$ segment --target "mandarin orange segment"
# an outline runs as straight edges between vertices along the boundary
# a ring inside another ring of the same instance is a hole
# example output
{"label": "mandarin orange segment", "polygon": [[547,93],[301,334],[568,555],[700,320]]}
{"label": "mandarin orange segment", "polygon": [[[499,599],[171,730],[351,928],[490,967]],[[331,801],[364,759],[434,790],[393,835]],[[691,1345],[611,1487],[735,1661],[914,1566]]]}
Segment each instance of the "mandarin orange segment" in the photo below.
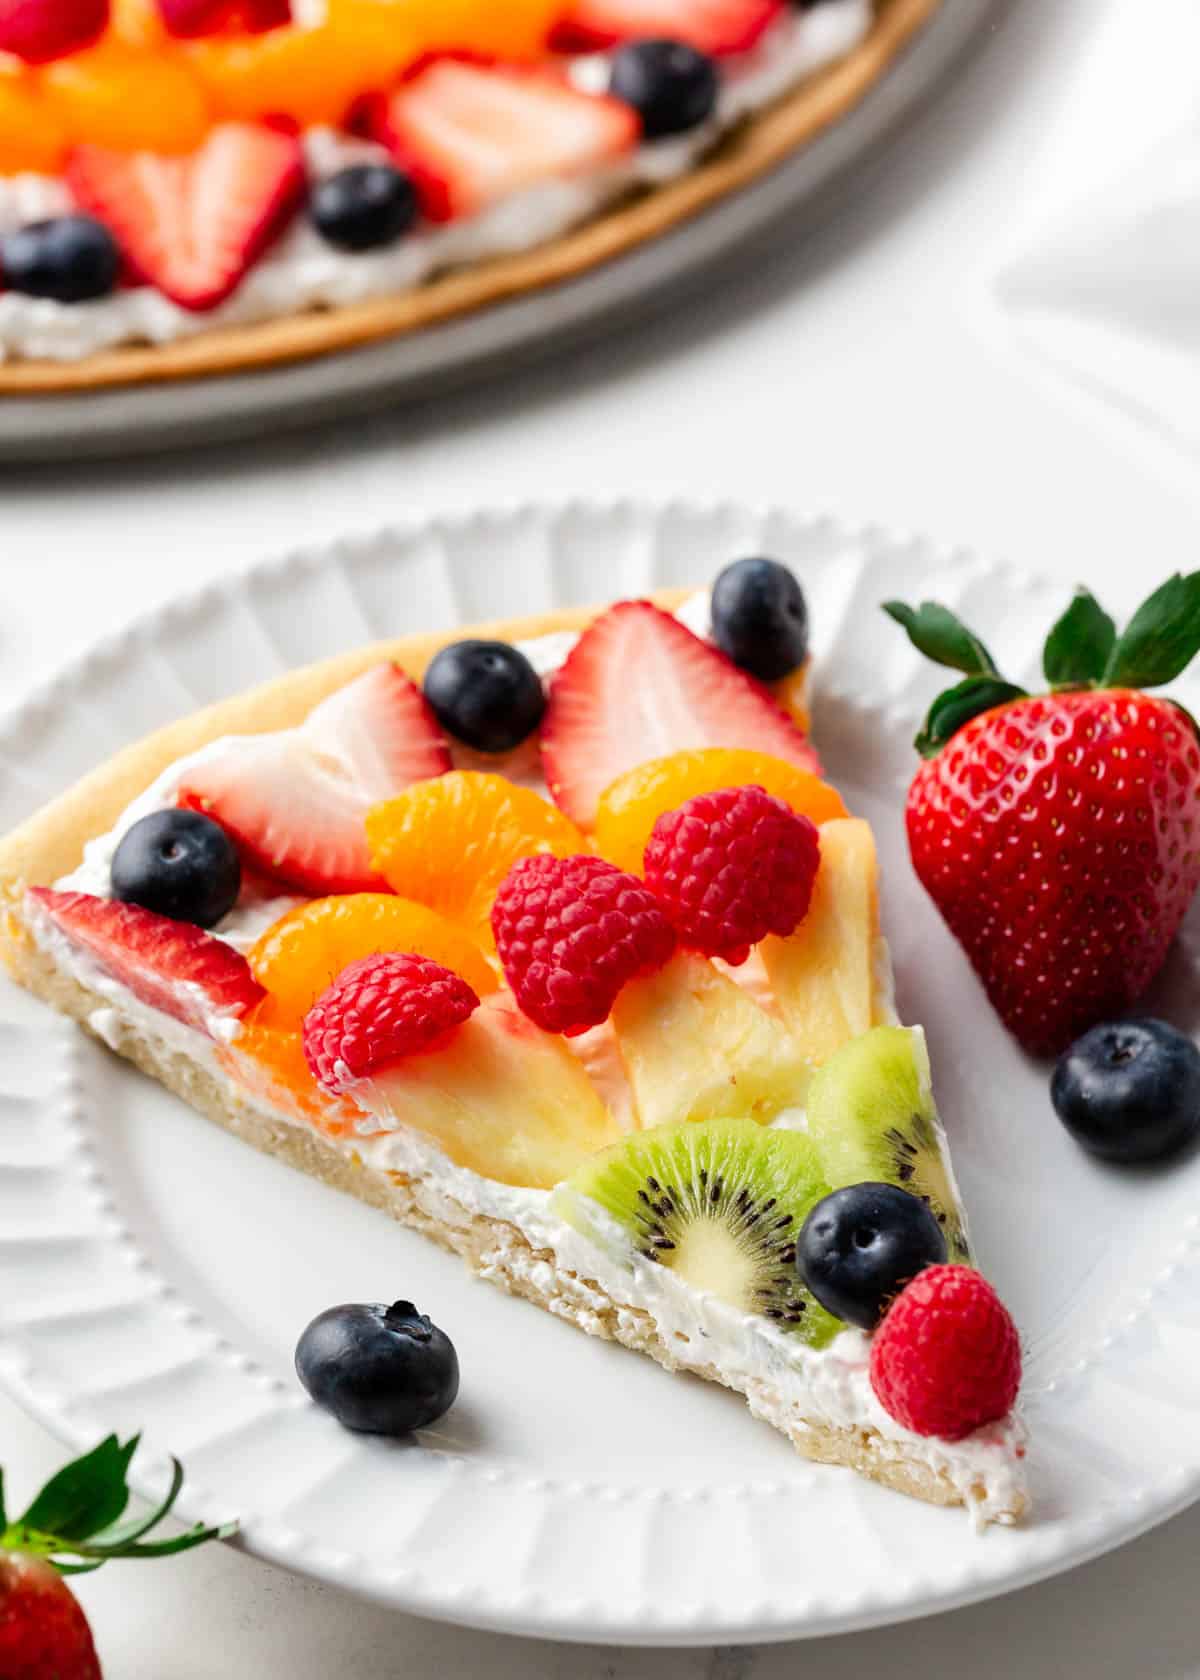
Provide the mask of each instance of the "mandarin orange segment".
{"label": "mandarin orange segment", "polygon": [[27,171],[53,174],[61,170],[66,150],[66,136],[62,126],[40,96],[37,82],[33,76],[15,69],[0,71],[0,174],[7,175]]}
{"label": "mandarin orange segment", "polygon": [[601,855],[622,868],[640,875],[643,871],[643,854],[657,818],[695,796],[728,787],[758,785],[818,824],[848,815],[838,791],[811,773],[784,761],[752,750],[714,748],[689,750],[646,762],[625,773],[604,791],[598,809],[593,841]]}
{"label": "mandarin orange segment", "polygon": [[362,893],[313,900],[288,912],[258,939],[247,954],[252,971],[270,995],[255,1014],[258,1024],[298,1029],[313,1002],[351,961],[383,951],[413,952],[440,963],[462,977],[481,997],[497,988],[497,980],[481,949],[461,930],[424,905],[388,894]]}
{"label": "mandarin orange segment", "polygon": [[421,52],[421,39],[411,26],[409,7],[396,0],[329,0],[324,20],[314,27],[286,26],[258,34],[230,34],[187,43],[186,54],[214,107],[222,117],[252,120],[284,113],[303,123],[341,123],[360,94],[386,86]]}
{"label": "mandarin orange segment", "polygon": [[272,1025],[253,1014],[243,1025],[232,1045],[219,1047],[218,1056],[227,1073],[257,1097],[289,1112],[299,1112],[330,1136],[352,1135],[362,1114],[352,1102],[322,1092],[308,1066],[299,1029]]}
{"label": "mandarin orange segment", "polygon": [[398,893],[428,905],[465,927],[491,949],[490,915],[497,889],[516,860],[542,852],[563,858],[590,850],[584,836],[564,814],[534,792],[491,772],[455,771],[413,785],[398,796],[372,809],[366,820],[372,864]]}
{"label": "mandarin orange segment", "polygon": [[47,65],[40,75],[46,109],[71,143],[86,142],[120,151],[146,150],[179,155],[199,148],[210,125],[210,107],[198,80],[179,58],[148,49],[141,50],[109,36],[94,48]]}
{"label": "mandarin orange segment", "polygon": [[562,0],[505,0],[505,5],[497,5],[494,0],[438,0],[437,4],[424,4],[426,27],[431,33],[427,44],[429,50],[469,50],[482,54],[491,54],[509,61],[539,57],[545,52],[552,28],[567,9]]}

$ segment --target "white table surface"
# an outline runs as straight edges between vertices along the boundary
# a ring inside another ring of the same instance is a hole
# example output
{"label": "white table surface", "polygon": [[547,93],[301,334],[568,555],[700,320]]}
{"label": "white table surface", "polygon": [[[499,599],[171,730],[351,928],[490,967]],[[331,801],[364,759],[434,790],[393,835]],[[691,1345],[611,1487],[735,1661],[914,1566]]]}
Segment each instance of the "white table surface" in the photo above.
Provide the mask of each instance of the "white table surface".
{"label": "white table surface", "polygon": [[[258,445],[113,467],[0,473],[0,703],[142,607],[258,555],[420,510],[553,493],[708,492],[791,503],[916,528],[1113,591],[1198,563],[1200,473],[1146,432],[1042,374],[1014,351],[989,311],[987,278],[1036,192],[1076,146],[1133,147],[1154,106],[1153,61],[1138,75],[1145,20],[1153,16],[1164,51],[1200,50],[1195,0],[1019,0],[965,74],[821,229],[783,241],[768,259],[613,341],[437,406]],[[217,1548],[151,1566],[115,1566],[79,1584],[111,1680],[196,1680],[210,1676],[268,1676],[528,1680],[774,1680],[804,1668],[832,1680],[880,1671],[1083,1680],[1200,1680],[1200,1615],[1195,1586],[1200,1508],[1070,1576],[985,1606],[904,1627],[795,1647],[705,1652],[637,1652],[551,1646],[450,1629],[384,1612]],[[0,1455],[16,1498],[62,1456],[52,1439],[0,1396]]]}

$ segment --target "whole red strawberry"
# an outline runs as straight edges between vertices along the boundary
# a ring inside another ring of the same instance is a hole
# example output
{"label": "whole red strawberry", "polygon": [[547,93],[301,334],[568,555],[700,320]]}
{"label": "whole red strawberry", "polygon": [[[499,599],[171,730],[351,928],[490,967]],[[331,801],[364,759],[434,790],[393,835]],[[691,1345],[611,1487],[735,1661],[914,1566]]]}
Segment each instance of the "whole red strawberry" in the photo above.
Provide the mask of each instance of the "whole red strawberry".
{"label": "whole red strawberry", "polygon": [[698,795],[658,818],[645,851],[645,882],[663,901],[683,943],[708,955],[720,957],[735,966],[745,962],[752,946],[772,932],[784,938],[794,932],[809,908],[820,857],[817,825],[756,785],[748,785]]}
{"label": "whole red strawberry", "polygon": [[1051,691],[1035,697],[1001,678],[983,643],[942,606],[885,604],[921,652],[967,676],[935,701],[916,744],[926,759],[908,791],[906,822],[913,867],[981,978],[993,1005],[1010,1031],[1034,1055],[1056,1054],[1087,1028],[1130,1007],[1160,968],[1200,880],[1200,745],[1194,720],[1176,703],[1143,692],[1177,677],[1200,647],[1200,573],[1172,578],[1145,601],[1121,636],[1091,594],[1081,589],[1046,641],[1042,664]]}
{"label": "whole red strawberry", "polygon": [[0,1554],[0,1673],[8,1680],[42,1680],[49,1675],[65,1680],[101,1680],[101,1671],[87,1619],[78,1601],[52,1566],[39,1558],[14,1554]]}
{"label": "whole red strawberry", "polygon": [[1015,1402],[1021,1381],[1021,1351],[1014,1322],[989,1283],[970,1266],[944,1265],[926,1268],[896,1297],[871,1341],[870,1380],[876,1397],[891,1417],[917,1434],[956,1441],[1008,1413]]}
{"label": "whole red strawberry", "polygon": [[8,1521],[3,1508],[3,1480],[0,1476],[0,1680],[101,1680],[101,1670],[85,1614],[61,1575],[93,1570],[110,1559],[163,1556],[187,1550],[211,1538],[228,1536],[233,1527],[217,1529],[197,1525],[171,1540],[148,1540],[146,1536],[171,1509],[183,1481],[178,1462],[165,1500],[143,1517],[122,1520],[129,1498],[127,1471],[139,1438],[122,1443],[112,1435],[91,1452],[63,1468],[44,1487],[21,1517]]}

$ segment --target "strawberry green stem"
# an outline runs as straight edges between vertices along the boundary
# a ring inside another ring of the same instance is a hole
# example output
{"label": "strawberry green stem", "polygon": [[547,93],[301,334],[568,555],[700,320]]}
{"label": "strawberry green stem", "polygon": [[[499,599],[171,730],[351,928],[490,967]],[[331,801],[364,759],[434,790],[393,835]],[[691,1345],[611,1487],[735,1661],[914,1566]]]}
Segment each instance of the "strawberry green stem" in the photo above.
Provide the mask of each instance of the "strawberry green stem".
{"label": "strawberry green stem", "polygon": [[[1183,671],[1200,650],[1200,571],[1169,578],[1142,603],[1122,634],[1092,594],[1082,585],[1049,633],[1043,651],[1043,673],[1051,691],[1121,687],[1147,689],[1169,683]],[[883,603],[883,610],[903,627],[914,647],[934,662],[963,673],[963,679],[935,699],[914,744],[923,757],[935,757],[956,732],[981,713],[1025,696],[1027,691],[1003,678],[985,644],[949,608],[927,600],[915,608],[895,600]]]}
{"label": "strawberry green stem", "polygon": [[21,1517],[9,1522],[4,1513],[3,1480],[0,1475],[0,1550],[18,1551],[43,1558],[64,1576],[89,1572],[112,1559],[161,1557],[183,1552],[214,1538],[229,1538],[237,1524],[214,1526],[198,1524],[171,1538],[151,1540],[145,1538],[171,1511],[183,1485],[184,1473],[179,1461],[172,1458],[172,1474],[167,1493],[147,1515],[120,1521],[130,1497],[126,1472],[140,1439],[136,1436],[122,1444],[114,1434],[87,1454],[64,1467],[41,1490]]}

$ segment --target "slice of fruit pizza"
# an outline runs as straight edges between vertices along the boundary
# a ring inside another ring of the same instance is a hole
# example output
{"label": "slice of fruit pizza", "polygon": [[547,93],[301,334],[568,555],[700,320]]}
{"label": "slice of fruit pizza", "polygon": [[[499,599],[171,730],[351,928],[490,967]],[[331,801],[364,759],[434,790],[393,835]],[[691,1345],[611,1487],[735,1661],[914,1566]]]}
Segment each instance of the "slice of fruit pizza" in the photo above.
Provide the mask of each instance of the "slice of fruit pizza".
{"label": "slice of fruit pizza", "polygon": [[424,1231],[487,1278],[586,1330],[731,1387],[810,1458],[854,1469],[912,1495],[1008,1523],[1026,1510],[1018,1335],[974,1264],[920,1030],[898,1024],[878,912],[872,832],[825,779],[807,732],[808,619],[800,584],[780,563],[752,558],[727,566],[710,590],[354,651],[177,723],[127,750],[0,845],[8,912],[4,951],[13,976],[231,1132]]}

